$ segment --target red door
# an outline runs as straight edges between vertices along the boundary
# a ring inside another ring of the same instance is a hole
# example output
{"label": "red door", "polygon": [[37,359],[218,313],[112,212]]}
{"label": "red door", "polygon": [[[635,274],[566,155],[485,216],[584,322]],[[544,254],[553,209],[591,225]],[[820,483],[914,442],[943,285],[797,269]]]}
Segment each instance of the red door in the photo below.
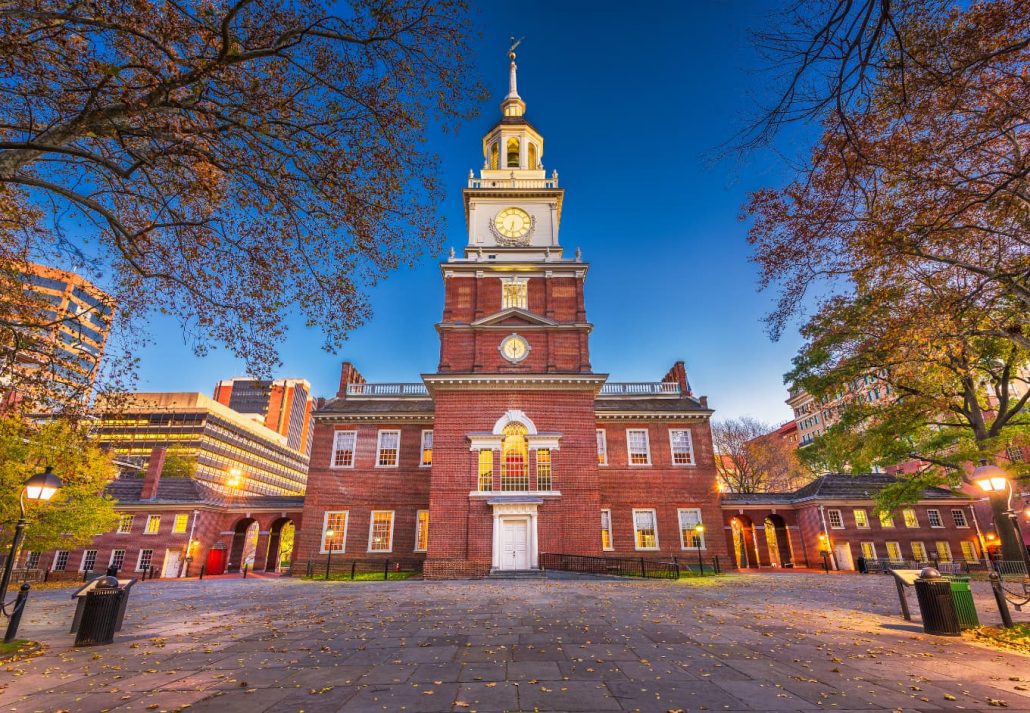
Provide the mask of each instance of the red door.
{"label": "red door", "polygon": [[206,574],[211,575],[219,575],[224,573],[226,562],[226,555],[227,551],[224,549],[213,549],[208,552],[206,568]]}

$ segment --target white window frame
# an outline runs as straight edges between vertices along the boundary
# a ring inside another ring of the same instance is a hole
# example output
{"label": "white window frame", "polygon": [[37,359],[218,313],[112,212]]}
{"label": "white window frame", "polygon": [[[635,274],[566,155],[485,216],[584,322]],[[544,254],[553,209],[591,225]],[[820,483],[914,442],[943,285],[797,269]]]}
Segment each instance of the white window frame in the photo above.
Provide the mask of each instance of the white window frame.
{"label": "white window frame", "polygon": [[[372,553],[392,553],[395,522],[395,511],[391,510],[374,510],[370,512],[368,539],[368,547],[367,552]],[[385,549],[372,549],[372,540],[373,530],[375,523],[375,515],[378,513],[390,513],[389,547]]]}
{"label": "white window frame", "polygon": [[[161,515],[148,515],[145,527],[142,535],[153,536],[160,534]],[[156,521],[156,527],[154,531],[150,531],[151,523]]]}
{"label": "white window frame", "polygon": [[[926,548],[924,543],[920,541],[914,541],[910,543],[910,547],[912,550],[913,560],[917,562],[924,562],[929,561],[929,554]],[[921,548],[925,558],[919,559],[916,555],[915,549],[917,545]]]}
{"label": "white window frame", "polygon": [[[649,429],[645,428],[626,428],[627,465],[631,467],[647,467],[652,465],[649,437]],[[644,442],[646,462],[642,463],[633,463],[633,453],[630,447],[630,433],[644,433]]]}
{"label": "white window frame", "polygon": [[[960,508],[952,509],[952,517],[956,528],[963,529],[968,529],[969,525],[969,522],[964,510]],[[959,525],[957,516],[960,516],[963,524]]]}
{"label": "white window frame", "polygon": [[[182,534],[186,533],[189,523],[189,513],[176,513],[173,518],[171,534]],[[181,528],[179,527],[180,521],[182,524]]]}
{"label": "white window frame", "polygon": [[91,550],[84,550],[81,558],[79,567],[78,571],[83,572],[87,571],[86,567],[85,567],[87,556],[91,551],[93,554],[93,565],[89,568],[89,572],[95,570],[98,550],[93,549]]}
{"label": "white window frame", "polygon": [[979,557],[975,543],[973,541],[964,539],[960,544],[960,548],[962,551],[963,560],[967,563],[975,563],[979,562]]}
{"label": "white window frame", "polygon": [[[840,530],[845,529],[844,521],[842,511],[839,509],[827,509],[827,521],[830,529],[838,529]],[[835,512],[838,524],[834,524],[834,519],[833,515]]]}
{"label": "white window frame", "polygon": [[[51,571],[56,572],[60,572],[67,571],[67,566],[70,556],[70,551],[66,550],[56,550],[51,564]],[[64,561],[61,569],[57,569],[58,560],[62,557],[60,556],[64,554]]]}
{"label": "white window frame", "polygon": [[[885,543],[888,559],[893,562],[904,561],[904,557],[903,552],[898,541],[888,541]],[[898,554],[897,558],[891,557],[891,545],[893,545]]]}
{"label": "white window frame", "polygon": [[[116,534],[130,534],[136,517],[134,513],[124,513],[120,515],[118,526],[116,530]],[[123,525],[127,521],[128,528],[123,529]]]}
{"label": "white window frame", "polygon": [[[914,508],[904,508],[902,511],[902,516],[903,522],[906,528],[912,529],[920,527],[919,523],[918,514]],[[907,515],[911,513],[914,524],[909,525]]]}
{"label": "white window frame", "polygon": [[[528,310],[528,278],[512,277],[501,278],[502,287],[501,292],[501,309],[524,309]],[[506,304],[506,298],[509,294],[513,294],[519,304]]]}
{"label": "white window frame", "polygon": [[332,554],[340,554],[346,552],[347,532],[350,523],[349,510],[337,510],[332,511],[325,511],[323,515],[323,524],[320,533],[320,545],[319,550],[320,554],[329,554],[329,550],[326,549],[326,538],[325,533],[328,526],[329,516],[341,514],[344,515],[344,524],[340,549],[332,549]]}
{"label": "white window frame", "polygon": [[[853,515],[857,529],[870,529],[870,523],[867,510],[863,508],[853,508]],[[860,521],[858,513],[861,513],[864,524]]]}
{"label": "white window frame", "polygon": [[596,429],[597,446],[598,450],[598,456],[603,456],[603,458],[598,458],[598,466],[608,466],[608,455],[606,435],[606,429]]}
{"label": "white window frame", "polygon": [[143,556],[145,552],[150,552],[150,557],[146,567],[147,571],[154,563],[153,558],[154,550],[149,548],[141,548],[138,554],[136,567],[134,571],[139,572],[146,571],[143,567]]}
{"label": "white window frame", "polygon": [[869,545],[870,550],[872,559],[878,559],[876,549],[876,543],[873,541],[861,541],[860,544],[860,551],[864,557],[865,555],[864,545]]}
{"label": "white window frame", "polygon": [[[675,467],[692,467],[696,465],[696,461],[695,456],[692,439],[692,434],[689,428],[669,428],[668,433],[671,463]],[[685,433],[687,438],[688,451],[689,457],[689,462],[681,463],[676,463],[676,452],[673,437],[675,433]]]}
{"label": "white window frame", "polygon": [[[634,548],[637,551],[655,551],[660,550],[660,544],[657,521],[657,513],[655,508],[636,508],[631,511],[633,516]],[[637,523],[636,519],[637,513],[645,513],[643,512],[651,513],[654,530],[655,543],[654,547],[640,547],[639,544]]]}
{"label": "white window frame", "polygon": [[[942,514],[939,509],[933,508],[935,509],[927,509],[927,516],[929,527],[936,529],[944,527]],[[934,524],[934,516],[937,520],[937,524]]]}
{"label": "white window frame", "polygon": [[[332,448],[329,467],[332,469],[351,469],[355,467],[357,444],[357,430],[337,430],[334,431]],[[336,465],[336,455],[339,449],[338,447],[341,436],[348,436],[352,439],[350,464],[340,465]]]}
{"label": "white window frame", "polygon": [[699,549],[706,551],[707,547],[704,530],[700,535],[695,535],[692,530],[690,537],[692,542],[694,537],[700,538],[700,548],[696,547],[691,544],[688,545],[683,536],[684,531],[682,519],[683,514],[690,512],[696,513],[697,524],[703,524],[701,508],[679,508],[677,511],[677,523],[680,535],[681,546],[681,550],[697,551]]}
{"label": "white window frame", "polygon": [[429,436],[429,449],[432,454],[433,446],[433,429],[423,429],[421,432],[421,445],[419,459],[420,457],[420,467],[427,468],[432,466],[432,456],[430,456],[430,463],[425,463],[426,439],[427,433]]}
{"label": "white window frame", "polygon": [[[377,442],[375,468],[399,468],[400,458],[401,433],[400,429],[379,429],[377,436]],[[381,464],[383,451],[382,444],[384,434],[396,434],[396,455],[394,463],[385,465]]]}
{"label": "white window frame", "polygon": [[126,553],[126,549],[119,549],[115,548],[117,549],[113,549],[109,558],[109,567],[114,566],[117,553],[121,552],[121,560],[117,566],[120,569],[124,567],[124,558]]}
{"label": "white window frame", "polygon": [[[938,561],[950,563],[954,562],[954,554],[951,549],[949,541],[935,541],[935,551],[938,557]],[[947,552],[947,557],[946,561],[941,554],[942,544]]]}
{"label": "white window frame", "polygon": [[427,552],[427,547],[423,548],[418,548],[421,531],[421,522],[420,517],[422,513],[426,513],[426,542],[428,546],[429,509],[418,509],[416,513],[414,552]]}
{"label": "white window frame", "polygon": [[607,508],[603,508],[601,511],[601,530],[603,534],[606,530],[605,525],[605,517],[607,514],[607,520],[608,546],[604,546],[604,539],[602,535],[602,551],[614,551],[614,537],[612,523],[611,509]]}

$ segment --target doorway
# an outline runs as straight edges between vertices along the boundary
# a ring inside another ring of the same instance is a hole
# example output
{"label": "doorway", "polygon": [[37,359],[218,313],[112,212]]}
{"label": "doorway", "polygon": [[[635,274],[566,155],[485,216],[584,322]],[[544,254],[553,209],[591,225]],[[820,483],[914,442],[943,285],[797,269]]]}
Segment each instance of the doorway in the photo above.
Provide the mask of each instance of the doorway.
{"label": "doorway", "polygon": [[180,568],[181,562],[179,550],[168,549],[165,553],[163,570],[162,575],[163,578],[176,578],[180,576]]}
{"label": "doorway", "polygon": [[839,542],[834,544],[834,557],[836,561],[837,569],[842,570],[855,570],[850,544],[847,542]]}
{"label": "doorway", "polygon": [[504,570],[525,570],[530,568],[529,545],[529,519],[503,519],[501,523],[501,545],[499,569]]}

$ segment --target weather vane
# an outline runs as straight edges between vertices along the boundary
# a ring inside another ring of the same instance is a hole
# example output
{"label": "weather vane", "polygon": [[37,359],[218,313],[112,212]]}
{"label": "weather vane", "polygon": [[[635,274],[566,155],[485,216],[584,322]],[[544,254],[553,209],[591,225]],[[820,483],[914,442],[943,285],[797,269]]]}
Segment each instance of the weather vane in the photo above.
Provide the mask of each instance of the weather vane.
{"label": "weather vane", "polygon": [[513,34],[510,38],[512,43],[509,49],[509,58],[513,60],[515,59],[515,50],[521,43],[524,39],[524,36],[517,39]]}

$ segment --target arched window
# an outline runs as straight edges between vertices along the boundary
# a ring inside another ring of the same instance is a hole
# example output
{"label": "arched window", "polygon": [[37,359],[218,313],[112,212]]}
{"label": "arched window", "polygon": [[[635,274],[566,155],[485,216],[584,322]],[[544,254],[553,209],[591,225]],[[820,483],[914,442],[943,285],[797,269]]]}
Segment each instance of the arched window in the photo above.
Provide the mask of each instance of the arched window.
{"label": "arched window", "polygon": [[493,142],[489,149],[489,168],[495,170],[499,168],[499,142]]}
{"label": "arched window", "polygon": [[503,430],[501,461],[500,490],[505,491],[529,491],[527,428],[520,423],[514,422],[508,424]]}
{"label": "arched window", "polygon": [[506,168],[520,168],[520,138],[514,137],[508,139],[506,146]]}
{"label": "arched window", "polygon": [[529,143],[528,150],[528,168],[532,170],[537,169],[538,163],[537,148],[534,143]]}

